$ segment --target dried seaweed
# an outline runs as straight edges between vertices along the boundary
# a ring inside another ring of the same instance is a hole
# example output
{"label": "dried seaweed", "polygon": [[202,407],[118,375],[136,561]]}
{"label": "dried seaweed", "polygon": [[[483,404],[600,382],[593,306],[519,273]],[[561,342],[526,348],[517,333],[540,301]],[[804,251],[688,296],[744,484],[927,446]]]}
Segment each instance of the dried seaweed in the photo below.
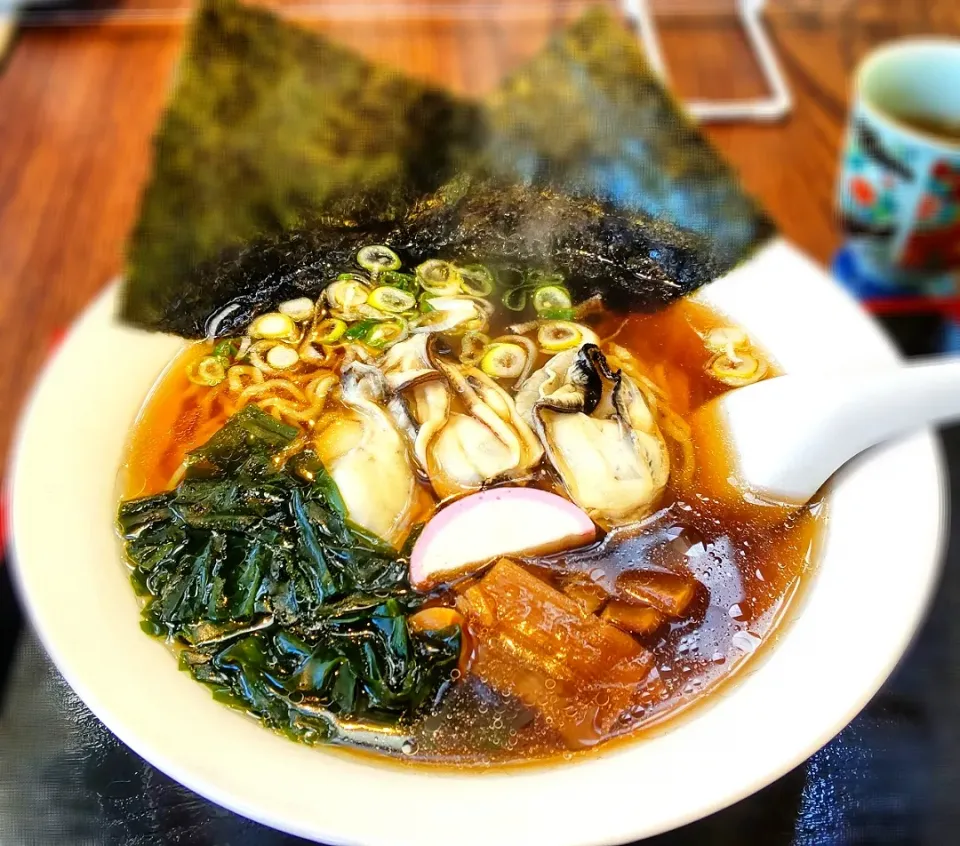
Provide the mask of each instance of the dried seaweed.
{"label": "dried seaweed", "polygon": [[688,117],[646,62],[635,33],[601,8],[593,9],[556,37],[540,54],[503,82],[497,92],[485,102],[486,138],[484,164],[498,177],[608,202],[625,214],[638,213],[709,238],[709,252],[721,269],[727,269],[774,230],[771,222],[741,186],[736,175]]}
{"label": "dried seaweed", "polygon": [[308,221],[376,216],[388,219],[407,207],[407,200],[436,188],[454,173],[461,149],[479,143],[477,107],[369,62],[350,51],[259,8],[243,6],[231,0],[203,0],[193,23],[170,102],[155,140],[154,170],[128,250],[123,318],[140,326],[164,329],[176,289],[197,284],[193,269],[218,259],[251,240],[281,233]]}
{"label": "dried seaweed", "polygon": [[[644,62],[633,34],[601,10],[591,12],[562,34],[478,108],[407,82],[264,12],[237,6],[230,0],[207,0],[195,27],[179,84],[158,141],[157,168],[132,245],[124,318],[139,325],[192,337],[203,336],[211,315],[236,305],[217,331],[226,336],[284,298],[316,294],[352,261],[358,246],[372,242],[390,243],[411,264],[431,256],[482,261],[508,272],[540,267],[563,272],[578,300],[599,292],[611,308],[654,309],[726,272],[772,232],[772,226],[706,140],[691,125]],[[197,140],[195,128],[209,126],[209,137]]]}
{"label": "dried seaweed", "polygon": [[578,300],[600,292],[612,308],[654,309],[714,278],[720,271],[706,239],[640,215],[622,216],[598,201],[572,197],[555,191],[463,178],[419,202],[397,224],[342,227],[318,225],[252,244],[232,261],[209,266],[196,285],[180,288],[162,328],[189,337],[203,337],[210,316],[228,304],[238,306],[218,325],[218,335],[233,335],[257,314],[270,309],[282,300],[304,295],[316,296],[338,273],[352,266],[358,247],[375,241],[393,247],[409,265],[436,256],[464,261],[483,261],[500,275],[537,268],[562,272]]}

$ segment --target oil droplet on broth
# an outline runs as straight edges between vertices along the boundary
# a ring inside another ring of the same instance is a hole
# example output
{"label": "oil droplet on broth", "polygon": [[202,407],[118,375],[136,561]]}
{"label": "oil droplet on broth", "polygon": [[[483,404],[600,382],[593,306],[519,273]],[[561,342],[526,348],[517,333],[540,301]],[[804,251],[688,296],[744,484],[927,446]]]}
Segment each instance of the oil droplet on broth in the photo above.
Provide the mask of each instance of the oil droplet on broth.
{"label": "oil droplet on broth", "polygon": [[747,631],[737,631],[731,639],[731,645],[742,652],[748,654],[754,652],[761,641],[759,637]]}

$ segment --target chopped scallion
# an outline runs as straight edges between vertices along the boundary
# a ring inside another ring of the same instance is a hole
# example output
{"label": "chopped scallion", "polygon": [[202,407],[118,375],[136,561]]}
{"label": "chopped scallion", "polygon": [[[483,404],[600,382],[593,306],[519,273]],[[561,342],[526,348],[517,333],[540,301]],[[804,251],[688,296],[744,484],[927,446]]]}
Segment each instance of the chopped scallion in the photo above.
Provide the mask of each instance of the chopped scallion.
{"label": "chopped scallion", "polygon": [[554,320],[571,320],[575,317],[576,311],[574,308],[557,308],[553,309],[546,309],[538,313],[538,316],[543,319]]}
{"label": "chopped scallion", "polygon": [[225,367],[220,359],[212,355],[205,357],[187,368],[187,375],[190,381],[197,384],[211,387],[221,383],[226,377]]}
{"label": "chopped scallion", "polygon": [[382,349],[401,340],[409,334],[406,321],[401,318],[397,318],[392,320],[379,323],[370,328],[363,339],[366,344],[376,349]]}
{"label": "chopped scallion", "polygon": [[290,317],[295,321],[300,322],[307,320],[313,316],[314,310],[314,302],[307,296],[282,302],[278,308],[279,312]]}
{"label": "chopped scallion", "polygon": [[373,290],[367,300],[368,304],[382,311],[392,313],[399,313],[410,310],[416,307],[417,301],[413,295],[398,288],[384,285]]}
{"label": "chopped scallion", "polygon": [[271,312],[257,317],[250,325],[248,332],[251,337],[272,340],[278,340],[282,339],[291,340],[297,336],[297,329],[292,317],[278,312]]}
{"label": "chopped scallion", "polygon": [[506,291],[502,298],[503,305],[508,309],[517,312],[521,311],[526,307],[527,297],[527,293],[525,289],[521,288],[515,288]]}
{"label": "chopped scallion", "polygon": [[479,297],[485,297],[492,293],[494,286],[494,278],[490,270],[482,265],[470,265],[460,269],[460,285],[464,293]]}
{"label": "chopped scallion", "polygon": [[383,271],[390,271],[400,269],[401,261],[399,257],[393,250],[383,245],[369,245],[362,248],[357,255],[358,264],[375,277]]}
{"label": "chopped scallion", "polygon": [[277,344],[268,350],[266,356],[266,363],[272,368],[276,370],[283,370],[295,366],[299,360],[299,356],[295,348],[281,344]]}
{"label": "chopped scallion", "polygon": [[572,308],[572,300],[569,293],[566,288],[556,285],[547,285],[536,289],[533,295],[533,305],[535,310],[539,313],[549,310],[568,309]]}
{"label": "chopped scallion", "polygon": [[363,339],[372,327],[376,325],[378,321],[371,319],[365,319],[352,324],[343,334],[344,340],[358,340]]}
{"label": "chopped scallion", "polygon": [[569,349],[579,345],[583,340],[584,335],[581,327],[574,323],[567,321],[551,321],[539,327],[537,339],[542,349],[549,352],[557,352]]}
{"label": "chopped scallion", "polygon": [[527,352],[523,347],[512,343],[495,343],[487,348],[480,362],[480,367],[483,372],[495,378],[516,378],[523,372],[527,359]]}
{"label": "chopped scallion", "polygon": [[438,295],[451,295],[459,292],[461,279],[458,269],[452,263],[439,259],[430,259],[416,268],[418,281],[425,291]]}
{"label": "chopped scallion", "polygon": [[316,325],[313,335],[313,340],[318,343],[323,344],[333,344],[340,340],[344,335],[347,330],[347,325],[345,321],[337,318],[327,318]]}

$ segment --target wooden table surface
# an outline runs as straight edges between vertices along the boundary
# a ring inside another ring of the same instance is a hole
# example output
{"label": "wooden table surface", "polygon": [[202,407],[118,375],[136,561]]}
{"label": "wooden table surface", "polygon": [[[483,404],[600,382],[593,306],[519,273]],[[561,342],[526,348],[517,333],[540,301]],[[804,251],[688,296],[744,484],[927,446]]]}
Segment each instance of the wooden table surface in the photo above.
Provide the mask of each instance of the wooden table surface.
{"label": "wooden table surface", "polygon": [[[183,36],[182,15],[160,15],[137,24],[116,20],[95,25],[26,25],[0,71],[0,399],[6,412],[0,417],[0,457],[7,454],[16,417],[54,337],[121,268],[124,242],[136,214],[138,197],[150,167],[150,138],[159,118]],[[768,25],[795,99],[793,114],[780,124],[710,125],[707,133],[773,215],[784,233],[821,263],[826,263],[839,240],[832,212],[833,189],[853,67],[871,47],[899,34],[960,31],[960,16],[951,0],[870,1],[784,0],[768,9]],[[344,12],[342,4],[310,24],[383,61],[401,63],[407,71],[473,95],[493,89],[499,77],[535,52],[560,21],[575,14],[579,4],[565,0],[539,0],[531,9],[516,0],[485,1],[483,8],[446,2],[429,18],[409,7],[410,0],[394,1],[387,13]],[[661,35],[674,87],[683,96],[745,96],[764,89],[735,19],[719,10],[706,16],[661,18]],[[466,33],[472,47],[459,50]]]}

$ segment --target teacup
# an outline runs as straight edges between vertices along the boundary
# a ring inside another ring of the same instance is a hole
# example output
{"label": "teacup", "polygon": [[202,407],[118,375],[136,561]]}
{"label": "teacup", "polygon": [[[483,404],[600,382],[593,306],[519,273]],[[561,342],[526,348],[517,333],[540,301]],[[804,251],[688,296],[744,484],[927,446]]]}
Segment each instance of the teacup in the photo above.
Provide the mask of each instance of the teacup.
{"label": "teacup", "polygon": [[863,62],[856,76],[855,92],[839,180],[838,210],[860,273],[876,284],[921,289],[930,292],[952,282],[951,272],[960,269],[960,39],[918,39],[901,41],[877,50]]}

